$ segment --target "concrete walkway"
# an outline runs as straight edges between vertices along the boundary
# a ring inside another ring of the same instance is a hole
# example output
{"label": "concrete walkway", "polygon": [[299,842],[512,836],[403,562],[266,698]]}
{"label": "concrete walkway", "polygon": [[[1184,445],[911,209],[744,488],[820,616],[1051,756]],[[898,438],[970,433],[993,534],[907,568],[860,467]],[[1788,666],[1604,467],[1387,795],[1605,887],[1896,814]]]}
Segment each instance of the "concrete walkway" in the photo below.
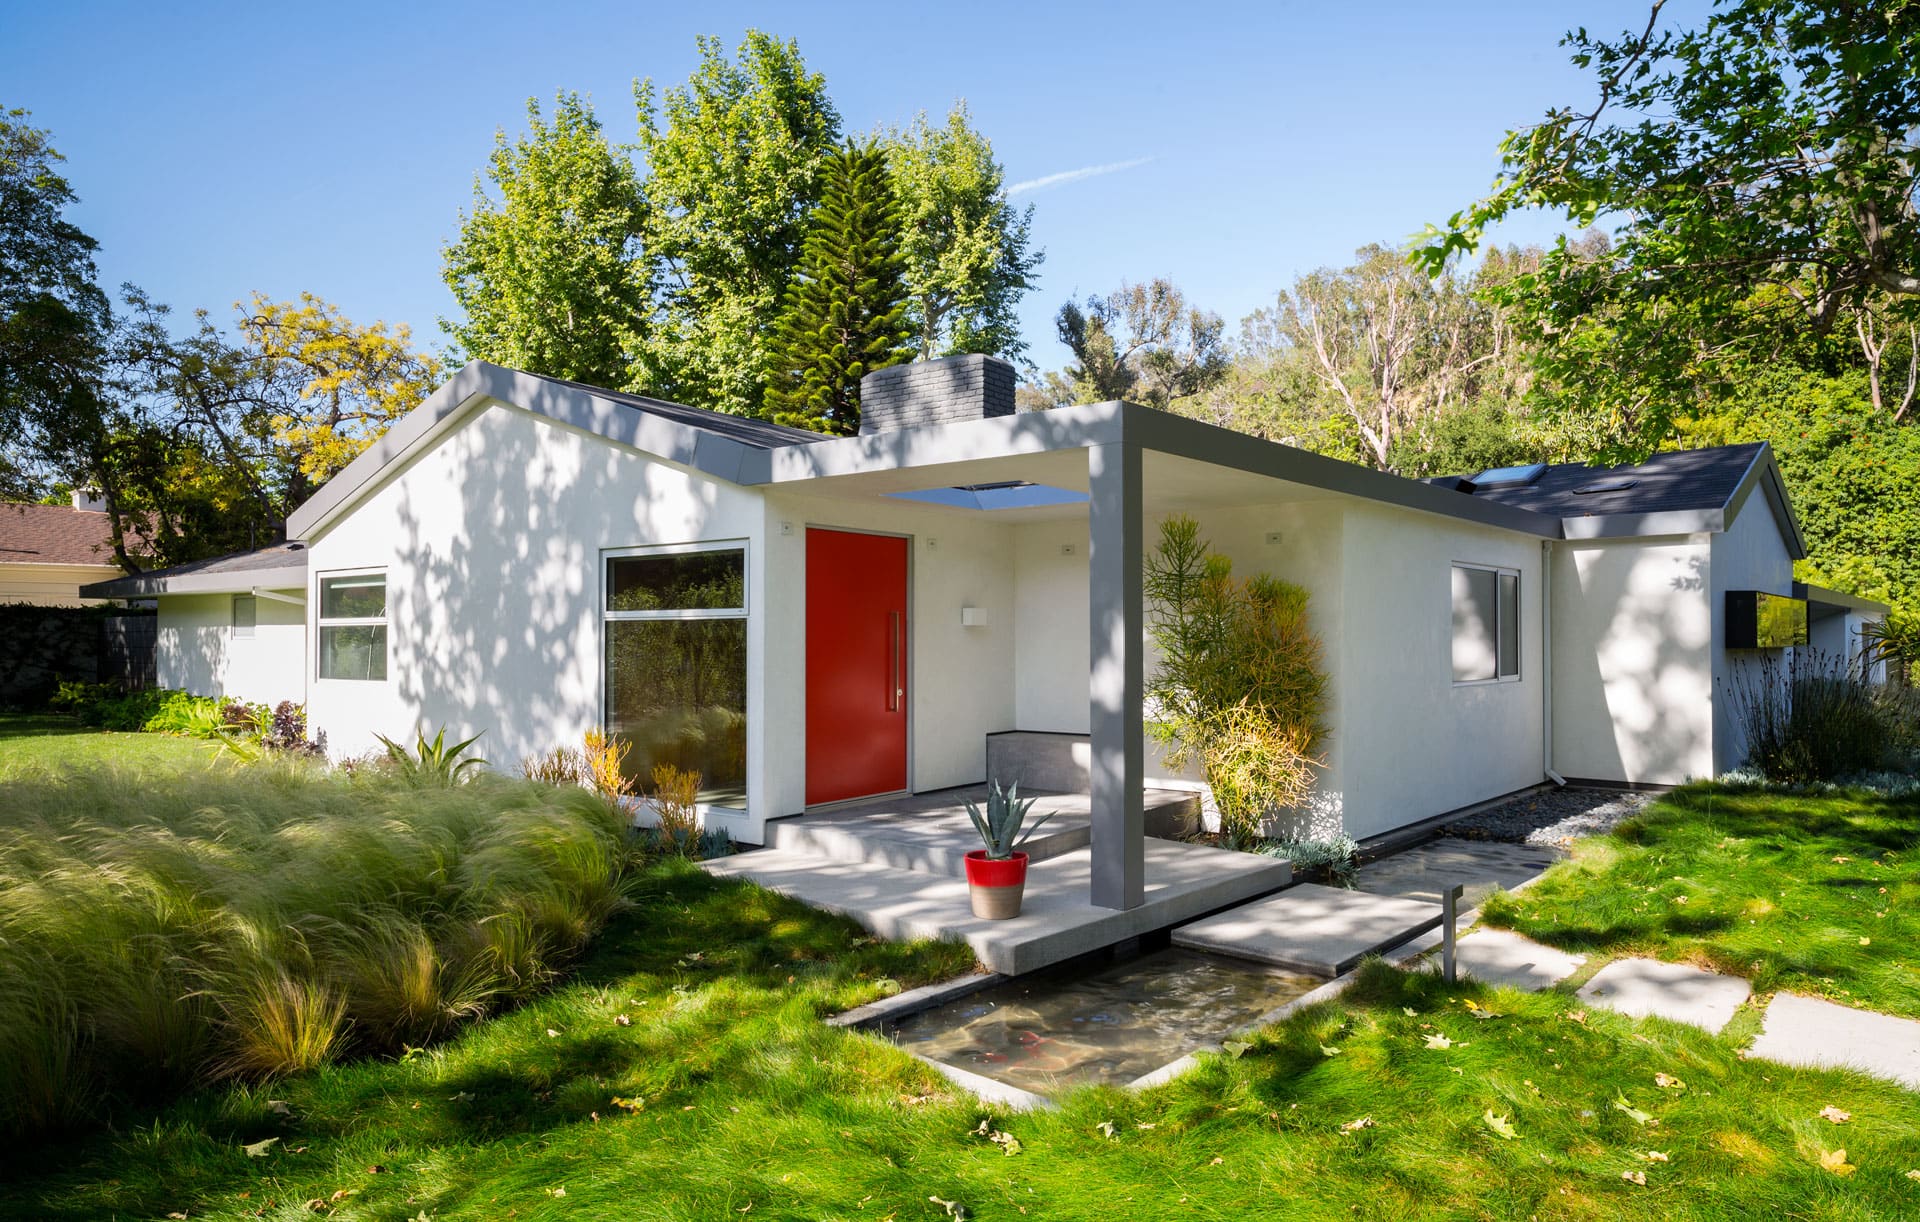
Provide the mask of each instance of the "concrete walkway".
{"label": "concrete walkway", "polygon": [[1366,956],[1401,943],[1441,923],[1442,911],[1438,904],[1311,884],[1299,884],[1267,899],[1255,901],[1173,930],[1172,940],[1176,945],[1331,977],[1344,973]]}
{"label": "concrete walkway", "polygon": [[[1784,992],[1775,994],[1767,1006],[1761,1031],[1747,1055],[1793,1066],[1823,1069],[1847,1069],[1886,1079],[1920,1092],[1920,1022],[1848,1007],[1824,1000]],[[1637,1017],[1656,1016],[1719,1033],[1752,995],[1748,981],[1692,966],[1628,957],[1603,966],[1576,994],[1583,1001]],[[1485,982],[1535,991],[1572,975],[1584,961],[1509,931],[1477,928],[1458,941],[1458,963],[1463,973]]]}

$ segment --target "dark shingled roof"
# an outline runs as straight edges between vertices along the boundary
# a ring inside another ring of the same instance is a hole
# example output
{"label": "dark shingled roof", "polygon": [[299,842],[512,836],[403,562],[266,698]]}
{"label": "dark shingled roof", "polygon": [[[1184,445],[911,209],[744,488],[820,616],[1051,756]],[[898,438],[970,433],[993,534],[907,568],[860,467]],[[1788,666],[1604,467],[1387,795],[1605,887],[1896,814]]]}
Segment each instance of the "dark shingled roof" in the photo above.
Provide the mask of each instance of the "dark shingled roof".
{"label": "dark shingled roof", "polygon": [[[162,569],[150,570],[82,587],[84,596],[114,598],[146,597],[169,592],[168,584],[183,577],[216,579],[225,574],[263,573],[305,568],[308,554],[303,544],[281,543],[264,548],[198,560]],[[226,588],[223,582],[216,581],[191,583],[188,589],[171,591],[181,593],[204,589]]]}
{"label": "dark shingled roof", "polygon": [[724,436],[732,440],[761,449],[770,449],[827,440],[827,435],[805,429],[776,424],[768,421],[699,408],[544,375],[525,374],[543,381],[584,391],[597,397],[614,401],[662,418]]}
{"label": "dark shingled roof", "polygon": [[105,512],[80,510],[64,506],[0,502],[0,564],[97,565],[118,566],[112,550],[110,520]]}
{"label": "dark shingled roof", "polygon": [[[1531,484],[1472,489],[1462,486],[1472,475],[1428,481],[1444,486],[1452,486],[1474,497],[1561,518],[1602,515],[1635,515],[1720,509],[1727,505],[1764,446],[1762,442],[1699,449],[1662,452],[1637,465],[1606,468],[1574,463],[1551,465]],[[1616,491],[1579,493],[1578,488],[1632,480],[1634,486]]]}

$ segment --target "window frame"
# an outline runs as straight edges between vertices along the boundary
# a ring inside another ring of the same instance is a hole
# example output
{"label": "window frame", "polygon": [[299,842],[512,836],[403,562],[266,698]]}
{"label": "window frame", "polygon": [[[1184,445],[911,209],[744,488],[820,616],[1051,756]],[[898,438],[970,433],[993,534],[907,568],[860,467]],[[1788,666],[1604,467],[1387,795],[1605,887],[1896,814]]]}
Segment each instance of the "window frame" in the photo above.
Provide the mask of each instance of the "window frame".
{"label": "window frame", "polygon": [[[617,621],[722,619],[748,618],[752,601],[751,574],[749,560],[749,541],[745,539],[727,539],[686,543],[607,548],[600,551],[598,606],[602,623]],[[678,555],[737,550],[741,556],[741,605],[737,608],[706,608],[615,611],[609,608],[611,562],[618,559],[645,556]],[[603,675],[603,709],[605,704]]]}
{"label": "window frame", "polygon": [[[387,683],[385,660],[390,653],[391,637],[391,609],[389,574],[386,566],[364,566],[353,568],[323,571],[315,574],[315,584],[311,594],[314,617],[313,651],[315,680],[328,682]],[[382,645],[383,657],[383,677],[336,676],[324,674],[323,669],[326,652],[323,642],[325,629],[335,627],[379,627],[386,630]],[[383,603],[386,613],[378,617],[328,617],[325,612],[326,583],[336,578],[380,577],[383,593]]]}
{"label": "window frame", "polygon": [[[611,671],[607,663],[607,651],[612,635],[608,625],[619,622],[723,620],[749,620],[754,596],[751,563],[751,540],[742,537],[661,544],[650,544],[600,548],[597,562],[596,647],[600,676],[598,707],[601,726],[610,726]],[[609,609],[611,560],[631,557],[693,554],[733,550],[741,554],[741,596],[739,608],[648,610],[617,611]],[[752,808],[751,763],[742,779],[745,795],[738,806],[697,801],[695,808],[700,817],[739,817]],[[749,709],[752,704],[752,682],[756,647],[751,628],[747,628],[744,684]],[[750,715],[746,726],[748,761],[752,761],[752,721]]]}
{"label": "window frame", "polygon": [[[237,593],[231,596],[229,634],[231,639],[256,639],[258,628],[258,599],[257,595]],[[246,624],[241,623],[240,609],[243,602],[250,606]]]}
{"label": "window frame", "polygon": [[[1514,671],[1511,675],[1499,673],[1508,626],[1504,621],[1499,579],[1504,576],[1512,577],[1514,582],[1514,614],[1516,621],[1522,621],[1523,577],[1520,568],[1473,561],[1454,560],[1450,562],[1448,578],[1449,605],[1448,670],[1453,688],[1518,683],[1523,681],[1524,671],[1523,644],[1525,637],[1520,636],[1514,650]],[[1454,641],[1452,633],[1453,607],[1452,572],[1459,569],[1494,573],[1493,625],[1492,651],[1496,675],[1487,678],[1461,679],[1452,677],[1452,652]],[[1520,625],[1516,622],[1512,631],[1519,632]]]}

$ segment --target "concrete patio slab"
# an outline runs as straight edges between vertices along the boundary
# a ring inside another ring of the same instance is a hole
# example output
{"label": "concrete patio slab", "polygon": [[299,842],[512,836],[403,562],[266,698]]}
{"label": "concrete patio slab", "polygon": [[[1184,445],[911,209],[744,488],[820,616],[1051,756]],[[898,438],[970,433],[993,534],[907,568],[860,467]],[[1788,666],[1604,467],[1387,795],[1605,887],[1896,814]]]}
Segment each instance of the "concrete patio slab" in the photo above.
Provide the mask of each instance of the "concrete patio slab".
{"label": "concrete patio slab", "polygon": [[1580,999],[1636,1017],[1656,1016],[1697,1026],[1712,1032],[1721,1031],[1752,992],[1749,983],[1743,978],[1726,976],[1689,965],[1668,963],[1642,958],[1626,958],[1607,964],[1576,994]]}
{"label": "concrete patio slab", "polygon": [[1332,976],[1342,973],[1369,954],[1399,943],[1439,923],[1443,912],[1438,904],[1304,883],[1275,896],[1175,929],[1172,939],[1176,945],[1250,959],[1296,970]]}
{"label": "concrete patio slab", "polygon": [[1291,882],[1291,865],[1280,859],[1149,838],[1145,845],[1145,903],[1125,911],[1093,907],[1089,902],[1091,851],[1083,847],[1030,865],[1022,916],[1005,922],[972,917],[965,880],[866,861],[841,861],[794,849],[767,849],[707,861],[702,865],[716,876],[746,879],[821,908],[849,916],[880,936],[896,939],[945,939],[965,941],[989,970],[1015,976],[1273,892]]}
{"label": "concrete patio slab", "polygon": [[1484,983],[1533,990],[1545,988],[1573,974],[1586,962],[1585,957],[1569,954],[1540,944],[1510,931],[1491,929],[1477,929],[1459,938],[1456,947],[1456,962],[1460,972]]}
{"label": "concrete patio slab", "polygon": [[1460,910],[1475,908],[1497,887],[1512,891],[1538,877],[1564,856],[1548,848],[1442,837],[1362,866],[1354,878],[1358,890],[1438,903],[1444,890],[1456,884],[1465,886]]}
{"label": "concrete patio slab", "polygon": [[[964,854],[980,847],[980,840],[964,808],[963,799],[971,798],[984,807],[987,791],[984,785],[959,789],[875,799],[768,822],[766,848],[801,851],[832,860],[872,863],[952,877],[964,877]],[[1022,846],[1034,863],[1083,849],[1091,843],[1090,797],[1086,794],[1022,789],[1021,796],[1038,799],[1029,816],[1029,827],[1043,815],[1051,815]],[[1149,828],[1182,821],[1199,799],[1191,792],[1148,788],[1143,795]]]}
{"label": "concrete patio slab", "polygon": [[1854,1009],[1827,1001],[1783,992],[1775,995],[1765,1013],[1762,1030],[1749,1054],[1794,1066],[1817,1068],[1846,1068],[1899,1082],[1912,1089],[1920,1090],[1920,1022]]}

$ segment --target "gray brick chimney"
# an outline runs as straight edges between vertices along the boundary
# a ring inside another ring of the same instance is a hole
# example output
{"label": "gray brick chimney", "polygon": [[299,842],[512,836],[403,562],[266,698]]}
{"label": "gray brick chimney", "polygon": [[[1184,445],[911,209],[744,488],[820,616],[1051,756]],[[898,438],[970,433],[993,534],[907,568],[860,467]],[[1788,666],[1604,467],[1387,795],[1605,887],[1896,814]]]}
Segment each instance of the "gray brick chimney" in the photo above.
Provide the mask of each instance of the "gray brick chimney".
{"label": "gray brick chimney", "polygon": [[866,374],[861,381],[861,436],[927,425],[945,424],[1011,415],[1015,412],[1015,371],[1011,363],[990,355],[971,354],[896,365]]}

